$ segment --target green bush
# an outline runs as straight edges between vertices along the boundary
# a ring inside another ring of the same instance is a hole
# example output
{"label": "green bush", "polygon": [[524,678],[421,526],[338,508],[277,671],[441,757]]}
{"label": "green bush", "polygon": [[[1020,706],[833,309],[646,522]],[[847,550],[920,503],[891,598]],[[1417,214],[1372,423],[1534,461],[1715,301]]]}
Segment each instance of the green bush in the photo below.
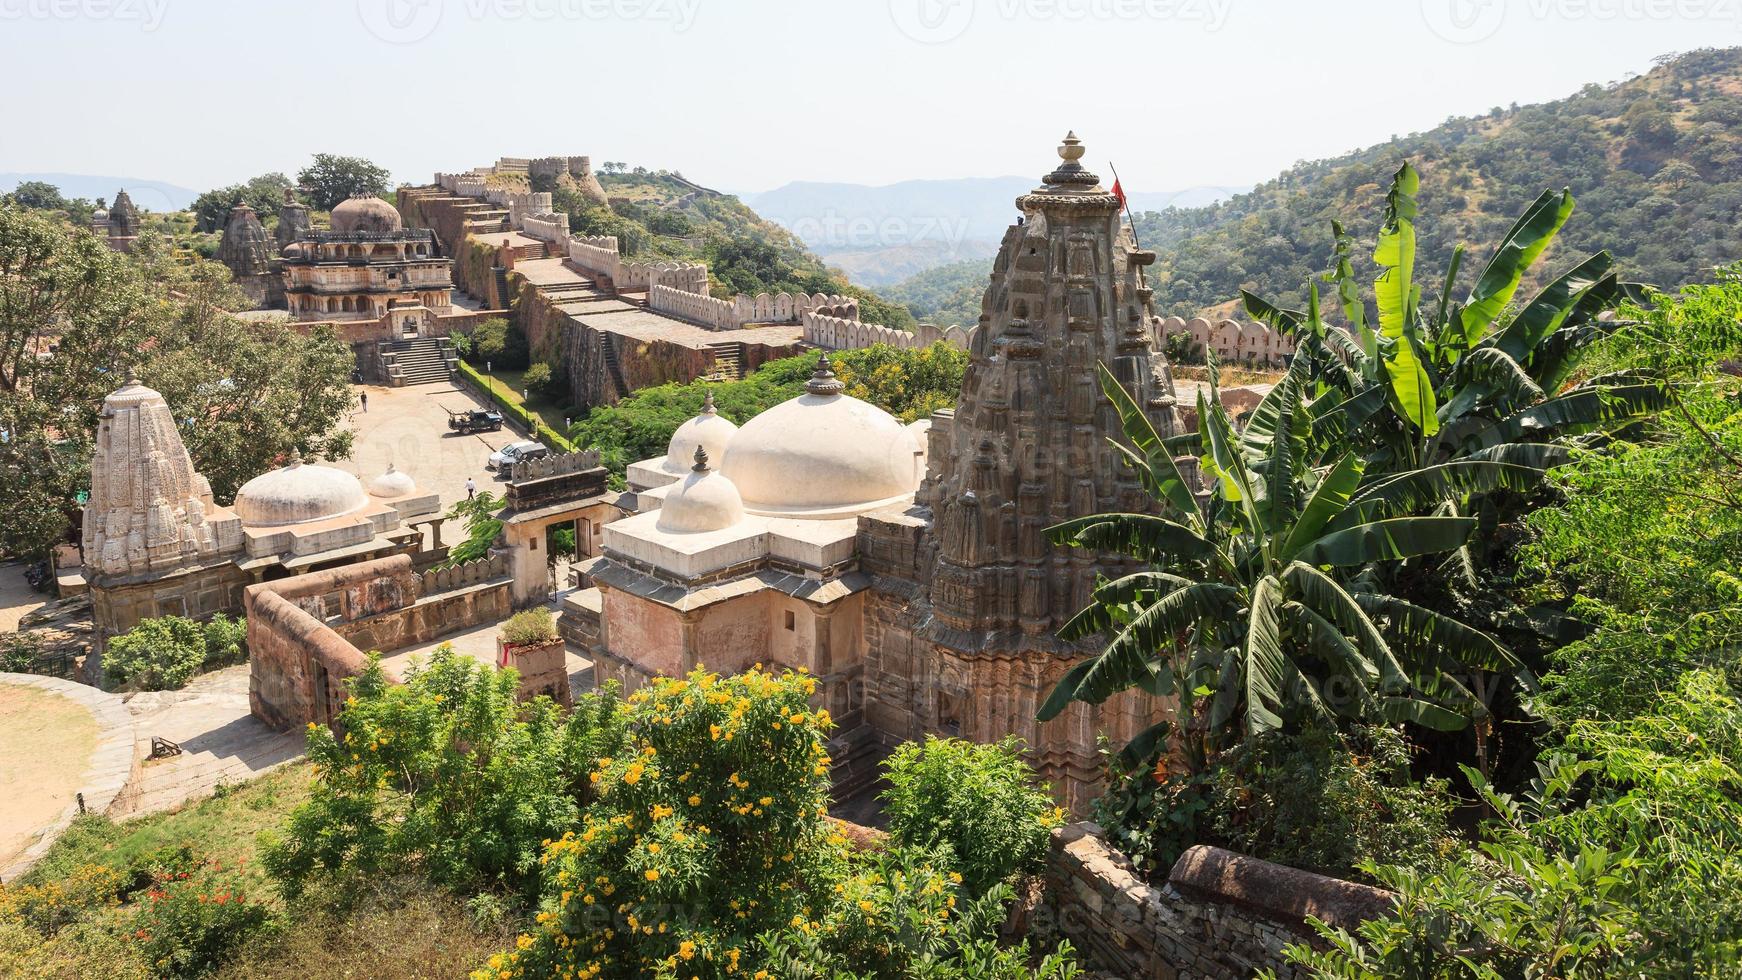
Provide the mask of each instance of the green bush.
{"label": "green bush", "polygon": [[881,794],[890,833],[902,845],[923,848],[945,847],[971,894],[979,895],[1019,874],[1038,870],[1044,857],[1050,830],[1062,823],[1063,813],[1046,793],[1023,758],[1022,741],[1011,737],[997,744],[979,744],[957,739],[926,738],[923,742],[906,742],[885,763],[885,777],[890,787]]}
{"label": "green bush", "polygon": [[501,629],[501,634],[505,643],[515,646],[539,645],[556,640],[558,635],[551,612],[545,607],[539,606],[516,613],[505,622]]}
{"label": "green bush", "polygon": [[544,362],[537,362],[530,365],[522,376],[523,383],[528,390],[542,394],[547,392],[552,388],[553,376],[551,366]]}
{"label": "green bush", "polygon": [[9,632],[0,635],[0,671],[20,673],[29,673],[34,671],[46,648],[39,634],[24,632]]}
{"label": "green bush", "polygon": [[1408,747],[1399,733],[1384,726],[1360,726],[1345,734],[1313,727],[1296,733],[1275,732],[1246,738],[1198,773],[1177,772],[1167,758],[1131,771],[1116,771],[1111,787],[1094,805],[1094,817],[1106,827],[1113,842],[1147,873],[1164,873],[1188,847],[1208,844],[1337,877],[1363,877],[1362,863],[1375,860],[1413,868],[1436,868],[1458,845],[1449,828],[1450,799],[1444,780],[1412,781]]}
{"label": "green bush", "polygon": [[243,662],[247,656],[247,621],[241,617],[231,618],[219,612],[204,624],[203,633],[206,646],[206,658],[205,667]]}
{"label": "green bush", "polygon": [[621,702],[611,690],[583,697],[566,716],[548,697],[519,702],[517,672],[480,665],[443,644],[424,668],[411,670],[402,685],[390,685],[377,660],[349,683],[351,694],[340,717],[344,736],[311,724],[307,742],[319,778],[311,799],[295,810],[283,831],[264,839],[263,863],[290,899],[322,884],[353,890],[388,872],[415,871],[456,890],[499,888],[526,898],[536,895],[545,877],[540,845],[573,827],[592,791],[586,777],[601,757],[616,757],[626,736]]}
{"label": "green bush", "polygon": [[203,666],[207,658],[206,636],[201,624],[177,615],[143,620],[126,633],[111,639],[103,655],[103,667],[110,685],[150,691],[179,689]]}

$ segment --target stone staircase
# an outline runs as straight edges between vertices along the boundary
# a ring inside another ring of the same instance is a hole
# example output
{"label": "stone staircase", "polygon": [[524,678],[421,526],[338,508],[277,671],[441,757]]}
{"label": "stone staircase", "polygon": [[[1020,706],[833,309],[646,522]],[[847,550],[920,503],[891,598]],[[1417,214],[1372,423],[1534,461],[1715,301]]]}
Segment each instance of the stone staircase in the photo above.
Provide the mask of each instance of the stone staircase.
{"label": "stone staircase", "polygon": [[450,381],[455,358],[451,348],[444,339],[422,338],[415,340],[384,344],[381,351],[384,373],[389,386],[402,386]]}
{"label": "stone staircase", "polygon": [[509,289],[507,268],[499,267],[494,267],[494,274],[497,294],[501,309],[509,309],[512,305],[512,299]]}
{"label": "stone staircase", "polygon": [[714,353],[714,374],[721,380],[741,380],[744,376],[743,344],[739,342],[727,341],[708,344]]}
{"label": "stone staircase", "polygon": [[606,370],[616,388],[619,398],[627,397],[631,392],[622,372],[614,334],[604,331],[600,331],[600,343]]}

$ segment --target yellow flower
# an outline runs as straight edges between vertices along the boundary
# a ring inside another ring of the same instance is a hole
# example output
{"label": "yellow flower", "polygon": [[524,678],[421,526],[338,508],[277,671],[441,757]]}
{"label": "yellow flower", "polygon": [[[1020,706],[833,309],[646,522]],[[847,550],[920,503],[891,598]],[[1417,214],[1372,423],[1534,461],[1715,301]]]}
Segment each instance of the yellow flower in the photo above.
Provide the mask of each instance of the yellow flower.
{"label": "yellow flower", "polygon": [[688,799],[688,804],[693,807],[701,805],[701,796],[693,794]]}
{"label": "yellow flower", "polygon": [[648,869],[644,874],[647,881],[652,882],[658,880],[660,875],[658,871],[654,869]]}

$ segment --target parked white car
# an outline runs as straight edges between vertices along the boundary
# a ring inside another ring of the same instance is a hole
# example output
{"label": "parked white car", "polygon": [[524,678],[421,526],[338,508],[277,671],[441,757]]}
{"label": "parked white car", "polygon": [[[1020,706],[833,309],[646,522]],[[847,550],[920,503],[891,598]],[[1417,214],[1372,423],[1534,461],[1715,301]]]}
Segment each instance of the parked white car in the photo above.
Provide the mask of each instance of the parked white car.
{"label": "parked white car", "polygon": [[507,465],[511,466],[520,456],[533,450],[543,449],[542,443],[534,441],[519,441],[510,444],[495,452],[489,456],[486,464],[488,469],[500,469]]}

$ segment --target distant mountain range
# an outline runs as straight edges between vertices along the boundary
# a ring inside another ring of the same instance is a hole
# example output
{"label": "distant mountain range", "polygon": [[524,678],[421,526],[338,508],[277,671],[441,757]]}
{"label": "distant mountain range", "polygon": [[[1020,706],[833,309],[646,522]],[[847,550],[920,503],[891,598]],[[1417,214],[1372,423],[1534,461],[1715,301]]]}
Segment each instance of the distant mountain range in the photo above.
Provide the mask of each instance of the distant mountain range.
{"label": "distant mountain range", "polygon": [[[772,190],[739,195],[759,215],[788,229],[832,265],[847,271],[854,281],[873,287],[886,285],[939,266],[970,259],[989,258],[1006,228],[1017,218],[1014,199],[1037,186],[1033,177],[999,177],[911,180],[880,186],[846,183],[798,181]],[[1228,197],[1245,188],[1205,187],[1175,192],[1131,193],[1131,206],[1137,210],[1203,206]]]}
{"label": "distant mountain range", "polygon": [[57,173],[0,173],[0,193],[8,193],[25,181],[41,181],[55,185],[66,198],[102,199],[110,202],[118,189],[125,189],[137,207],[150,211],[175,211],[187,208],[200,192],[174,184],[144,178]]}

